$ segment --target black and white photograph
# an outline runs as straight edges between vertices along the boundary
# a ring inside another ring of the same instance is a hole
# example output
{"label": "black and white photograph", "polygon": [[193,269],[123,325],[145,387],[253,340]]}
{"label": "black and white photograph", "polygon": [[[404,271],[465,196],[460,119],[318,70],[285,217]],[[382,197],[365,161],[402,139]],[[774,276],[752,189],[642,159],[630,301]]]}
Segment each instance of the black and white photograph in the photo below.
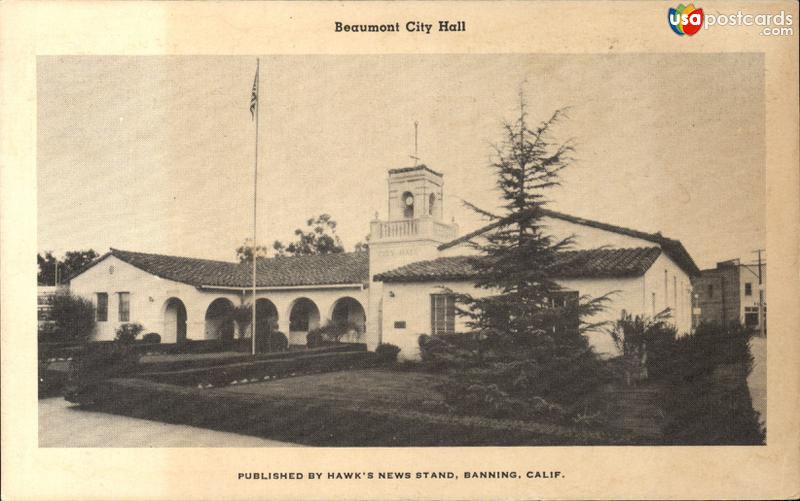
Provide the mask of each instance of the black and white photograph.
{"label": "black and white photograph", "polygon": [[795,499],[800,497],[800,307],[800,111],[798,3],[784,0],[666,3],[647,1],[254,1],[40,2],[0,1],[0,450],[0,498],[18,500],[382,500]]}
{"label": "black and white photograph", "polygon": [[767,371],[766,133],[764,53],[742,53],[273,55],[229,56],[37,56],[36,69],[38,445],[43,448],[565,446],[766,445]]}

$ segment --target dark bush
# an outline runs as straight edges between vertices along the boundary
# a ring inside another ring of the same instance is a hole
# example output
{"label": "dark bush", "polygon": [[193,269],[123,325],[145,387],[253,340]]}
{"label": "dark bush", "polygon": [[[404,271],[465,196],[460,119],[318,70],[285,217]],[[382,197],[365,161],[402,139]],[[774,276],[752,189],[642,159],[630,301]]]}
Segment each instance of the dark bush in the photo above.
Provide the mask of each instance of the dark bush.
{"label": "dark bush", "polygon": [[288,338],[284,333],[276,330],[260,331],[257,337],[257,349],[259,353],[263,353],[281,351],[286,351],[288,348]]}
{"label": "dark bush", "polygon": [[349,333],[354,332],[361,333],[361,327],[352,322],[330,322],[324,326],[313,329],[309,331],[306,338],[308,347],[314,347],[323,346],[340,343],[342,338]]}
{"label": "dark bush", "polygon": [[54,296],[52,300],[51,318],[55,321],[55,331],[61,341],[74,341],[83,342],[88,340],[95,327],[95,308],[92,302],[84,298],[78,296],[74,296],[69,293],[59,293]]}
{"label": "dark bush", "polygon": [[621,316],[607,332],[611,337],[622,356],[620,367],[628,384],[640,380],[647,379],[650,374],[661,374],[666,370],[664,366],[669,357],[665,358],[664,347],[670,346],[676,337],[678,331],[669,323],[670,313],[668,309],[652,318],[638,315],[634,316],[623,311]]}
{"label": "dark bush", "polygon": [[59,333],[57,324],[53,321],[39,321],[37,332],[38,343],[51,343],[63,341],[62,337]]}
{"label": "dark bush", "polygon": [[157,344],[161,343],[161,336],[157,333],[152,332],[146,334],[142,337],[142,341],[143,343],[152,344]]}
{"label": "dark bush", "polygon": [[389,343],[382,343],[377,346],[375,351],[378,357],[381,362],[388,363],[395,362],[401,349],[397,346]]}
{"label": "dark bush", "polygon": [[503,333],[487,332],[482,335],[475,333],[446,338],[422,335],[419,339],[422,362],[431,369],[447,372],[450,378],[440,389],[452,411],[459,414],[528,419],[535,415],[544,419],[571,420],[581,410],[584,414],[596,388],[611,378],[609,372],[589,346],[585,338],[576,332],[548,335],[538,332],[520,339],[495,339]]}
{"label": "dark bush", "polygon": [[676,338],[665,334],[656,337],[648,347],[648,360],[653,359],[654,368],[652,374],[656,379],[673,380],[677,379],[688,380],[709,375],[721,365],[739,365],[745,372],[745,377],[751,372],[753,359],[749,347],[751,332],[739,324],[734,323],[724,327],[714,324],[700,323],[693,334]]}
{"label": "dark bush", "polygon": [[115,342],[123,344],[132,344],[136,339],[136,337],[145,329],[140,323],[123,323],[116,329],[115,338]]}
{"label": "dark bush", "polygon": [[758,414],[753,408],[747,384],[747,377],[752,369],[753,359],[749,346],[750,331],[738,324],[731,324],[725,327],[712,324],[700,324],[694,334],[653,344],[649,350],[661,361],[661,371],[653,374],[666,386],[664,407],[666,416],[664,427],[665,441],[670,444],[737,445],[763,444],[764,433],[759,423]]}
{"label": "dark bush", "polygon": [[476,365],[478,361],[473,351],[457,345],[452,342],[452,337],[432,336],[423,334],[418,337],[418,342],[420,349],[420,356],[423,363],[431,369],[436,370],[445,370],[449,368],[462,369]]}
{"label": "dark bush", "polygon": [[97,384],[107,379],[129,375],[135,372],[138,367],[140,355],[132,342],[124,342],[116,341],[112,343],[88,343],[81,352],[74,357],[70,364],[67,386],[65,396],[69,401],[85,404],[92,403],[84,400],[85,396],[90,395]]}

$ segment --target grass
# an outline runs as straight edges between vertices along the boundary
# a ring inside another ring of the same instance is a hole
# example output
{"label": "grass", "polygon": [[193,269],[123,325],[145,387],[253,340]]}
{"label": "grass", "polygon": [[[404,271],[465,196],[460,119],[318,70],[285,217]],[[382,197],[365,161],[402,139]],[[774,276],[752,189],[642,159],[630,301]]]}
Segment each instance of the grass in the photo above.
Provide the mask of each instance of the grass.
{"label": "grass", "polygon": [[321,374],[315,374],[266,382],[227,387],[226,391],[280,398],[318,401],[322,400],[366,408],[412,409],[445,412],[443,397],[436,387],[445,381],[447,376],[440,374],[430,374],[419,372],[403,372],[384,369],[361,369]]}
{"label": "grass", "polygon": [[[140,375],[135,379],[112,379],[98,384],[97,407],[107,412],[319,446],[630,445],[697,445],[743,443],[758,443],[758,437],[739,436],[742,426],[719,427],[720,422],[746,421],[752,409],[744,380],[747,368],[738,364],[718,364],[714,370],[690,381],[653,379],[625,387],[620,378],[599,388],[586,412],[601,411],[602,420],[581,425],[538,421],[531,419],[501,419],[452,414],[438,388],[448,381],[446,373],[428,373],[415,364],[374,367],[375,360],[359,365],[358,360],[372,353],[314,353],[310,350],[298,358],[267,357],[243,363],[234,356],[219,358],[195,355],[187,361],[205,366],[168,373]],[[212,377],[223,373],[220,383],[239,377],[239,384],[211,388],[179,385],[207,375]],[[153,360],[154,365],[188,363],[182,356]],[[241,383],[241,376],[269,374],[269,381]],[[211,362],[225,364],[218,367],[207,367]]]}
{"label": "grass", "polygon": [[[95,408],[102,411],[171,423],[184,424],[315,446],[391,446],[564,445],[615,444],[628,443],[619,437],[577,428],[529,421],[492,419],[472,416],[456,416],[446,413],[435,400],[436,393],[423,389],[436,381],[419,374],[387,370],[357,370],[345,372],[302,376],[274,382],[208,389],[163,384],[141,379],[112,379],[101,382],[95,390]],[[390,397],[349,385],[376,380],[389,393]],[[322,377],[333,377],[336,383],[322,384]],[[425,408],[430,398],[432,409]]]}

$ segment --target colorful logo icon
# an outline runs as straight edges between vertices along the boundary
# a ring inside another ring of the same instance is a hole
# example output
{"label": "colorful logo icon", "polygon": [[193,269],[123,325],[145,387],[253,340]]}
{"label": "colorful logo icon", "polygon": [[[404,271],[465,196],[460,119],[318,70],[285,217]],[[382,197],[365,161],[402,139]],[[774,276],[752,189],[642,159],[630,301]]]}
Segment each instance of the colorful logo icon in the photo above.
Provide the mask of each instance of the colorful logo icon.
{"label": "colorful logo icon", "polygon": [[692,3],[687,6],[681,4],[676,8],[670,8],[668,11],[668,19],[671,29],[679,36],[687,35],[691,36],[698,32],[702,26],[704,21],[704,16],[703,9],[696,9]]}

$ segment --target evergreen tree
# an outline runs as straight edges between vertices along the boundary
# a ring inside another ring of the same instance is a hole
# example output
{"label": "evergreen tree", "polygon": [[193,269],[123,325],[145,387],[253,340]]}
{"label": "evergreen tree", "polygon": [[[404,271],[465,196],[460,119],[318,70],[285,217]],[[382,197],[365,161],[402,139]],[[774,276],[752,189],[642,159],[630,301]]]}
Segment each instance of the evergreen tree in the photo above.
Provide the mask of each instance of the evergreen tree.
{"label": "evergreen tree", "polygon": [[495,214],[467,203],[469,207],[492,221],[491,229],[472,245],[480,251],[480,256],[473,258],[470,263],[478,272],[477,287],[497,292],[489,297],[462,296],[460,301],[468,307],[462,309],[462,314],[468,316],[470,326],[491,336],[504,336],[507,343],[529,345],[545,338],[555,338],[558,342],[580,341],[580,332],[595,325],[575,322],[576,318],[585,318],[601,309],[607,297],[591,299],[584,297],[582,304],[563,300],[559,293],[562,289],[555,280],[565,263],[560,254],[571,247],[574,237],[555,239],[546,233],[543,223],[546,190],[559,185],[559,173],[571,163],[574,149],[570,141],[560,143],[552,139],[552,129],[565,116],[565,109],[558,110],[547,120],[534,127],[529,126],[525,103],[521,95],[519,116],[514,123],[504,123],[504,141],[496,147],[496,160],[491,165],[497,177],[496,184],[503,201],[500,214]]}
{"label": "evergreen tree", "polygon": [[495,147],[496,159],[492,165],[503,202],[498,215],[466,202],[471,209],[491,220],[490,230],[471,243],[480,253],[470,260],[478,275],[475,286],[492,292],[487,296],[463,294],[458,296],[459,314],[466,316],[475,334],[471,342],[445,348],[436,340],[428,351],[421,340],[423,356],[451,369],[453,381],[444,392],[452,407],[471,413],[477,411],[495,416],[539,414],[543,416],[577,419],[579,408],[587,415],[585,397],[600,380],[601,364],[581,332],[597,326],[587,323],[586,318],[602,309],[609,298],[567,297],[555,280],[565,263],[560,254],[572,245],[573,237],[556,239],[546,233],[543,221],[547,190],[559,185],[559,173],[571,163],[574,149],[570,141],[559,143],[552,138],[552,129],[565,115],[565,110],[558,110],[547,120],[534,127],[529,126],[524,97],[520,95],[520,115],[514,122],[504,123],[504,141]]}

